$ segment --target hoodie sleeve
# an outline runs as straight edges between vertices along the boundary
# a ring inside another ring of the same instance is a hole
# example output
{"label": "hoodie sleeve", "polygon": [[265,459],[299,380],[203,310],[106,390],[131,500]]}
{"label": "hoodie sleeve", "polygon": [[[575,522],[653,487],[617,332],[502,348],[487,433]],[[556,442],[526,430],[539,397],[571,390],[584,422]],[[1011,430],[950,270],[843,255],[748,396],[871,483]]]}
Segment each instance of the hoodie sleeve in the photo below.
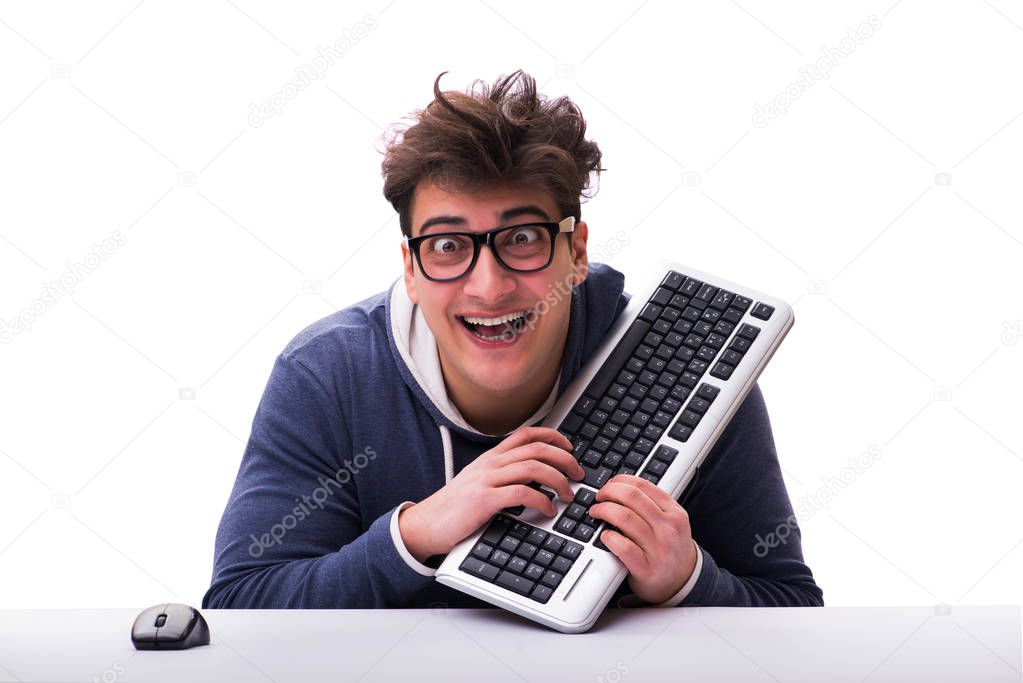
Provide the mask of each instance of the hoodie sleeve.
{"label": "hoodie sleeve", "polygon": [[338,403],[304,364],[285,353],[278,357],[255,416],[238,474],[217,532],[212,583],[202,601],[203,608],[371,608],[403,606],[434,579],[404,559],[392,536],[392,520],[401,506],[395,507],[374,520],[362,520],[358,498],[361,470],[372,467],[375,451],[352,444]]}
{"label": "hoodie sleeve", "polygon": [[698,578],[678,605],[733,606],[823,606],[822,592],[803,560],[800,531],[783,479],[763,396],[758,383],[752,389],[700,469],[697,477],[682,498],[702,558]]}

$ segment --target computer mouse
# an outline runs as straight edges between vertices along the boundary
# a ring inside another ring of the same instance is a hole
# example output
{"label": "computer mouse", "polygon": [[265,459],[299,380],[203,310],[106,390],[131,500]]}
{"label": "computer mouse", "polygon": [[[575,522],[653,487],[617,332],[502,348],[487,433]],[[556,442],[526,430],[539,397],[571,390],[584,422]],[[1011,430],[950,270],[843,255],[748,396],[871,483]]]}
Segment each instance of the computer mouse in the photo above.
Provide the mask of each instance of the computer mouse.
{"label": "computer mouse", "polygon": [[162,603],[148,608],[139,614],[133,623],[131,635],[133,644],[137,650],[180,650],[210,644],[210,633],[207,623],[199,611],[188,605],[172,603]]}

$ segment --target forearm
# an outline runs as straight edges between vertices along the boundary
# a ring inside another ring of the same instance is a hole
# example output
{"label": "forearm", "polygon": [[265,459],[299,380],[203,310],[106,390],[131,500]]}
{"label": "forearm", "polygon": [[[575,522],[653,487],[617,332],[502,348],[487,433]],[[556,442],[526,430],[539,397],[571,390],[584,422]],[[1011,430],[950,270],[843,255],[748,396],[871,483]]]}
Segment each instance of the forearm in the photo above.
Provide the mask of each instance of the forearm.
{"label": "forearm", "polygon": [[244,556],[219,560],[217,574],[203,601],[203,607],[276,609],[285,608],[372,608],[399,607],[406,604],[432,581],[432,576],[418,570],[401,557],[393,541],[390,528],[393,510],[379,517],[367,531],[335,552],[318,557],[287,560],[254,566],[253,558],[243,550]]}
{"label": "forearm", "polygon": [[701,549],[703,555],[700,575],[692,589],[679,606],[694,606],[773,607],[798,606],[823,606],[822,592],[811,576],[800,570],[802,563],[793,563],[791,572],[783,572],[774,577],[752,576],[739,576],[719,567],[712,556],[705,550]]}

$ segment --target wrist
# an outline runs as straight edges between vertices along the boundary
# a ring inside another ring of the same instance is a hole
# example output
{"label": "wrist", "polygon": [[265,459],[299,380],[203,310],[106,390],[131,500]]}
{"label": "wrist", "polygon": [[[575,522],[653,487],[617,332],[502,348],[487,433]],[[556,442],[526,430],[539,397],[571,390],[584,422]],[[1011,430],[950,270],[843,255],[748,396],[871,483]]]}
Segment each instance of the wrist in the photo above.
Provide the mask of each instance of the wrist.
{"label": "wrist", "polygon": [[419,503],[410,506],[399,513],[398,520],[398,529],[407,550],[418,562],[425,564],[427,558],[434,554],[428,546],[421,527],[418,513],[420,512]]}

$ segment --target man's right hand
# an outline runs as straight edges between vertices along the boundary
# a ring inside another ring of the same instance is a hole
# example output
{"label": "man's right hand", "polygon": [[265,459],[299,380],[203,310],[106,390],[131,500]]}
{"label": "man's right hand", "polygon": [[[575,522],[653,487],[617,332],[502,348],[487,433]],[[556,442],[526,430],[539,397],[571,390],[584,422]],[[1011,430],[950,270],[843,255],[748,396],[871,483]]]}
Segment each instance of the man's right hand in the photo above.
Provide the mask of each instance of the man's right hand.
{"label": "man's right hand", "polygon": [[407,549],[421,563],[431,556],[447,554],[458,543],[477,530],[500,510],[520,505],[536,509],[552,517],[557,512],[554,504],[545,494],[527,485],[536,482],[553,491],[564,501],[570,501],[573,496],[567,477],[582,481],[584,472],[573,456],[571,442],[555,429],[543,427],[526,427],[515,431],[496,446],[478,457],[442,488],[424,500],[401,511],[398,521],[399,530]]}

